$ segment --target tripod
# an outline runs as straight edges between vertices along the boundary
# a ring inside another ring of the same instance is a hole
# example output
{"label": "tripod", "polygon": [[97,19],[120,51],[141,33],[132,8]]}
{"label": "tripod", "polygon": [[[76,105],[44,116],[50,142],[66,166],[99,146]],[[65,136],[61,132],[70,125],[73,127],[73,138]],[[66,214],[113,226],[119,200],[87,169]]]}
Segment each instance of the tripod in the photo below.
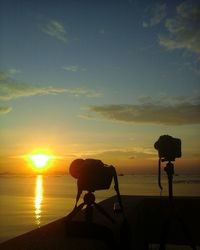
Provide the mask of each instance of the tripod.
{"label": "tripod", "polygon": [[75,207],[72,211],[68,216],[68,221],[71,221],[76,214],[83,209],[83,208],[86,204],[85,214],[85,218],[86,222],[92,223],[93,219],[93,207],[94,207],[101,213],[109,220],[113,223],[115,223],[114,219],[98,204],[95,201],[95,195],[90,191],[88,191],[84,196],[84,202],[79,205],[80,206],[75,206]]}
{"label": "tripod", "polygon": [[170,229],[170,224],[172,224],[173,220],[176,220],[180,225],[185,236],[187,240],[188,245],[190,245],[193,250],[196,250],[196,246],[195,245],[188,229],[184,221],[180,216],[178,213],[177,209],[175,207],[173,196],[173,180],[174,170],[174,166],[171,162],[169,160],[164,169],[167,175],[168,179],[168,183],[169,201],[169,211],[168,218],[164,221],[161,233],[161,237],[160,246],[159,250],[165,250],[167,232],[168,233]]}
{"label": "tripod", "polygon": [[[118,249],[116,244],[115,246],[115,243],[113,231],[106,226],[98,224],[93,222],[93,209],[94,207],[101,213],[109,220],[113,223],[115,223],[114,219],[99,205],[95,202],[95,195],[90,191],[88,191],[84,196],[84,200],[79,206],[75,205],[74,209],[72,211],[67,217],[65,222],[67,237],[75,237],[86,238],[103,241],[109,248],[109,249],[113,249],[113,245],[117,249]],[[75,221],[77,220],[72,221],[73,217],[85,206],[86,206],[85,211],[85,221]]]}

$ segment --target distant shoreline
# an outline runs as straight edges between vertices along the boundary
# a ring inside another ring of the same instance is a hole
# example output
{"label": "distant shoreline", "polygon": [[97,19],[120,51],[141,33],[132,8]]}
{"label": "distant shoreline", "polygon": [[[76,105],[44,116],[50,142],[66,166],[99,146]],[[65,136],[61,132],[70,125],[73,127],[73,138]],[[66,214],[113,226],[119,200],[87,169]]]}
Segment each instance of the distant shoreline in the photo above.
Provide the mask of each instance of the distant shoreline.
{"label": "distant shoreline", "polygon": [[[0,172],[0,176],[35,176],[39,175],[50,176],[68,176],[71,175],[67,172],[63,172],[47,173],[25,173],[7,172]],[[118,175],[118,177],[125,176],[155,176],[158,174],[156,173],[121,173],[121,171]],[[198,173],[188,173],[182,172],[184,173],[178,173],[173,176],[200,176],[200,172]],[[164,176],[167,174],[163,173],[163,177]]]}

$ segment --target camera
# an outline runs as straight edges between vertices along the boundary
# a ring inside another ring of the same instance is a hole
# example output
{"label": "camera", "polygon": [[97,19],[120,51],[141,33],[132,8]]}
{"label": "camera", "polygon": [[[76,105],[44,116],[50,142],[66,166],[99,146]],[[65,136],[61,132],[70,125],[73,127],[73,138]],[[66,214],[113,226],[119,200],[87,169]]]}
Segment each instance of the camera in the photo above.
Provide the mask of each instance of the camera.
{"label": "camera", "polygon": [[158,151],[159,158],[163,161],[175,161],[176,158],[181,157],[181,140],[177,138],[173,138],[172,136],[167,135],[164,135],[160,136],[157,142],[155,142],[154,146]]}
{"label": "camera", "polygon": [[[73,177],[77,179],[77,188],[76,202],[73,210],[68,216],[68,222],[86,205],[85,212],[85,218],[88,226],[94,224],[90,224],[93,220],[93,209],[94,207],[108,219],[113,223],[115,222],[111,215],[104,210],[99,204],[95,202],[95,197],[94,193],[96,190],[109,189],[113,178],[115,183],[114,188],[117,194],[117,199],[118,207],[115,206],[117,212],[122,212],[124,217],[123,207],[119,190],[118,181],[116,172],[115,167],[104,164],[101,160],[93,159],[77,159],[71,162],[69,169],[69,172]],[[84,195],[82,203],[78,205],[79,198],[81,197],[83,191],[88,192]],[[99,233],[99,230],[94,232]]]}
{"label": "camera", "polygon": [[112,166],[105,165],[102,161],[94,159],[84,159],[86,160],[80,159],[76,159],[70,164],[69,171],[72,176],[77,179],[77,184],[80,191],[87,190],[85,191],[93,192],[97,190],[108,189],[109,189],[112,181],[112,178],[116,176],[116,172],[114,167]]}

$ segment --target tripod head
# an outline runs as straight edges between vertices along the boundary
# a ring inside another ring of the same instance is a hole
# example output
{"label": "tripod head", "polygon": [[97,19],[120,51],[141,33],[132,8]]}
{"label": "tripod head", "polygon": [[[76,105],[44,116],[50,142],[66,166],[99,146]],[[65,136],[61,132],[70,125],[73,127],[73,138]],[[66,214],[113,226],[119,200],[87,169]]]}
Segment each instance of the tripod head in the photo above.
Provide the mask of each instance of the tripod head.
{"label": "tripod head", "polygon": [[83,200],[84,198],[84,203],[88,206],[92,205],[93,203],[94,205],[95,199],[95,195],[91,192],[89,192],[85,194]]}

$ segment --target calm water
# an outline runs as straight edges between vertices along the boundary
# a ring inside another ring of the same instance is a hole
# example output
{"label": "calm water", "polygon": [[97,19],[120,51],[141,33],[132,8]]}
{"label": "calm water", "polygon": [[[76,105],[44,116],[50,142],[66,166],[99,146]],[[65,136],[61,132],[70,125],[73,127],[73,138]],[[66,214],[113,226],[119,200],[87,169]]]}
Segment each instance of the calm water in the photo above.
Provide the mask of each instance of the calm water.
{"label": "calm water", "polygon": [[[73,208],[77,191],[76,180],[70,176],[45,176],[40,175],[36,176],[1,176],[0,179],[0,241],[3,241],[43,225],[68,214]],[[157,176],[147,175],[127,175],[119,177],[120,190],[122,195],[160,195],[160,191],[157,185]],[[174,176],[174,195],[179,196],[200,196],[200,176]],[[99,201],[114,195],[113,182],[110,190],[99,191],[95,192],[96,200]],[[164,188],[163,195],[168,195],[167,181],[166,176],[163,176],[163,186]]]}

